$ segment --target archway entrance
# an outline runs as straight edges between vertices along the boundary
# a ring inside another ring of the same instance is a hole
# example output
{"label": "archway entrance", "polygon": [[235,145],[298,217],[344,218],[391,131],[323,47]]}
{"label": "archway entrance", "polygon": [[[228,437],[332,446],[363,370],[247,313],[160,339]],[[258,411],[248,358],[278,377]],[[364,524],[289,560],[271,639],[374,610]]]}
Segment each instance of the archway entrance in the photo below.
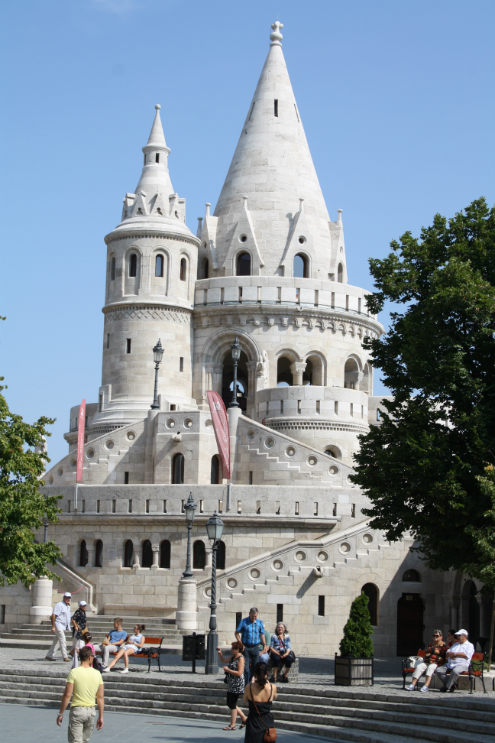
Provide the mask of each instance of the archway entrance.
{"label": "archway entrance", "polygon": [[469,640],[475,645],[480,635],[480,605],[478,601],[476,585],[473,581],[469,580],[465,584],[463,588],[462,599],[462,618],[463,626],[469,631]]}
{"label": "archway entrance", "polygon": [[[249,393],[248,386],[248,366],[247,368],[248,359],[244,351],[241,351],[237,369],[237,400],[242,411],[245,412],[247,407],[247,398]],[[227,409],[233,399],[233,374],[234,370],[231,352],[230,351],[225,355],[223,363],[222,386],[222,398]]]}
{"label": "archway entrance", "polygon": [[424,607],[420,594],[404,593],[398,601],[397,608],[397,655],[403,657],[415,655],[419,649],[424,647],[423,638],[424,625],[423,621]]}

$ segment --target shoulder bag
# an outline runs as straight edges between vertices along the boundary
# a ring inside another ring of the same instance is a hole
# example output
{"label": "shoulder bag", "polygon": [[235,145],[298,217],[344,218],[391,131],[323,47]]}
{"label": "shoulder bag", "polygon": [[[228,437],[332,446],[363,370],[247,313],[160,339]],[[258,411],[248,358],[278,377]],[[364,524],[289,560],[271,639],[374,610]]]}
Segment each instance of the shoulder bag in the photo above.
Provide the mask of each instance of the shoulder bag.
{"label": "shoulder bag", "polygon": [[275,728],[268,728],[265,724],[261,715],[260,714],[253,696],[252,695],[252,689],[251,692],[251,697],[254,705],[262,723],[265,729],[265,732],[262,740],[266,743],[274,743],[277,738],[277,732]]}

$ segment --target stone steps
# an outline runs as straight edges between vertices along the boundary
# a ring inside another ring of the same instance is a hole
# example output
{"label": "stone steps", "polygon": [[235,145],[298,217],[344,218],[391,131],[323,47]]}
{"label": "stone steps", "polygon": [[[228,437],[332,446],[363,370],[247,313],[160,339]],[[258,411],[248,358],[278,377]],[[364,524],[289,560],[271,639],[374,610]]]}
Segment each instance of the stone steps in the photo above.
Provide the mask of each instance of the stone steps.
{"label": "stone steps", "polygon": [[[495,718],[495,702],[474,698],[445,696],[432,698],[422,695],[388,694],[375,691],[345,690],[340,687],[311,689],[294,687],[279,688],[279,698],[273,707],[277,728],[357,743],[397,743],[397,738],[446,743],[465,743],[467,735],[472,743],[492,743]],[[224,685],[218,681],[206,681],[200,678],[180,681],[152,676],[133,677],[132,673],[124,677],[117,673],[105,675],[105,706],[107,710],[137,712],[198,718],[224,722],[227,714]],[[26,704],[58,704],[64,687],[66,672],[35,672],[21,676],[13,671],[0,669],[0,693],[3,702]]]}

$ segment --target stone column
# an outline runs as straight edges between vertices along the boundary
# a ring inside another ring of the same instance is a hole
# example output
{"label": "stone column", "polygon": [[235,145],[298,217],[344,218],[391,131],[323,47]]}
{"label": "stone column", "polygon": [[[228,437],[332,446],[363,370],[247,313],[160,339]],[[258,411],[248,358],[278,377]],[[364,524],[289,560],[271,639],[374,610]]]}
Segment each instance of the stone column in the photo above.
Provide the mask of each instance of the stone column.
{"label": "stone column", "polygon": [[295,362],[290,365],[291,372],[293,376],[293,386],[302,386],[303,382],[303,374],[306,368],[306,362]]}
{"label": "stone column", "polygon": [[32,588],[32,606],[30,610],[30,615],[31,623],[36,624],[40,624],[45,620],[51,617],[52,611],[52,601],[53,581],[45,577],[43,577],[36,580]]}
{"label": "stone column", "polygon": [[212,372],[212,385],[211,389],[221,395],[222,395],[223,364],[214,364]]}
{"label": "stone column", "polygon": [[152,544],[153,560],[152,567],[156,570],[159,566],[159,544]]}
{"label": "stone column", "polygon": [[191,632],[197,630],[198,626],[197,595],[197,584],[195,578],[186,578],[182,577],[179,581],[178,590],[178,596],[176,616],[176,625],[180,632]]}

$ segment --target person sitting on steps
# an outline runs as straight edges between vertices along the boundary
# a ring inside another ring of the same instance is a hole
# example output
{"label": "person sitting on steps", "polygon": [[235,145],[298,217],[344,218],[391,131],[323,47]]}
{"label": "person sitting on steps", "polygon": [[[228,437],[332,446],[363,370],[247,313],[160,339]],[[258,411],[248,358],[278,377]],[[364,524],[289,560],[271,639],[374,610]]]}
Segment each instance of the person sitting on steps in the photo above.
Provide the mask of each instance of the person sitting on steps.
{"label": "person sitting on steps", "polygon": [[276,626],[275,631],[271,638],[271,657],[273,668],[272,676],[270,678],[270,682],[276,682],[279,666],[284,666],[285,670],[279,681],[286,684],[289,680],[288,677],[290,668],[294,661],[293,655],[291,652],[291,646],[290,637],[286,626],[283,622],[279,622]]}
{"label": "person sitting on steps", "polygon": [[125,669],[120,672],[123,674],[129,673],[129,657],[137,653],[143,647],[145,639],[143,634],[142,634],[145,629],[145,625],[136,625],[134,628],[134,634],[126,640],[126,644],[121,647],[115,658],[106,669],[102,669],[104,673],[112,671],[111,670],[122,656],[124,659]]}

